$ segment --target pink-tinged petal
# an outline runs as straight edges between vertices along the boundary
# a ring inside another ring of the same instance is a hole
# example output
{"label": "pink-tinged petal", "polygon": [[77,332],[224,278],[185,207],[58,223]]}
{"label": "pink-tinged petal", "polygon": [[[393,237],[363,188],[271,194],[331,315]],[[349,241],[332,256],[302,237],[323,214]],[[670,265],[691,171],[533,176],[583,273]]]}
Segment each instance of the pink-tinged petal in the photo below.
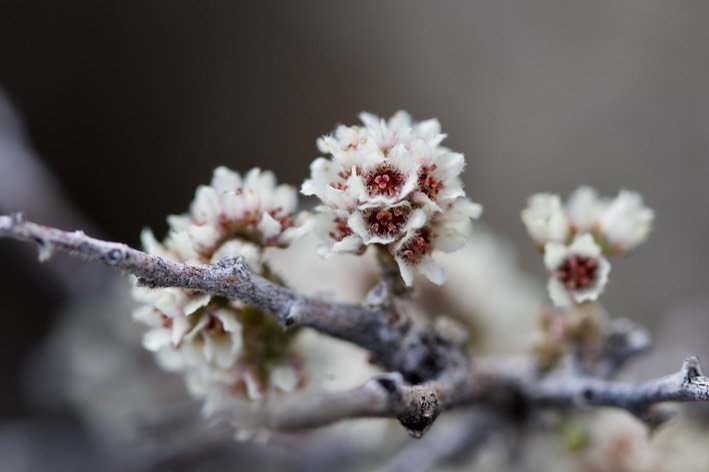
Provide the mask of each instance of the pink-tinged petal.
{"label": "pink-tinged petal", "polygon": [[399,267],[399,269],[402,279],[407,287],[412,286],[415,276],[415,272],[414,265],[408,261],[395,255],[395,259]]}
{"label": "pink-tinged petal", "polygon": [[212,249],[221,237],[220,231],[212,225],[191,225],[188,231],[190,238],[192,241],[193,246],[201,251]]}
{"label": "pink-tinged petal", "polygon": [[354,171],[347,180],[345,186],[347,195],[349,195],[353,201],[360,202],[366,201],[368,198],[368,194],[367,189],[362,176],[357,174]]}
{"label": "pink-tinged petal", "polygon": [[547,288],[550,297],[552,301],[556,306],[563,307],[571,305],[573,301],[563,284],[558,279],[554,277],[550,277],[548,281]]}
{"label": "pink-tinged petal", "polygon": [[569,230],[567,218],[562,207],[560,198],[556,195],[548,194],[536,194],[529,198],[528,205],[521,213],[521,217],[526,227],[529,234],[535,242],[542,244],[549,242],[564,242],[567,238],[569,234]]}
{"label": "pink-tinged petal", "polygon": [[588,186],[581,186],[570,195],[565,207],[568,218],[578,233],[590,231],[594,226],[600,214],[606,205],[604,201],[600,199],[596,190]]}
{"label": "pink-tinged petal", "polygon": [[407,232],[416,229],[421,228],[425,224],[427,219],[426,212],[421,209],[416,209],[410,214],[406,224],[402,231]]}
{"label": "pink-tinged petal", "polygon": [[568,249],[564,244],[553,242],[548,242],[544,247],[544,263],[547,270],[555,270],[558,266],[562,264],[566,257],[568,253]]}
{"label": "pink-tinged petal", "polygon": [[437,179],[445,182],[460,175],[465,165],[464,155],[460,153],[448,152],[436,157],[436,168],[433,172]]}
{"label": "pink-tinged petal", "polygon": [[141,242],[144,249],[149,254],[168,259],[170,259],[169,253],[165,249],[156,239],[153,232],[150,229],[146,228],[141,231]]}
{"label": "pink-tinged petal", "polygon": [[270,383],[275,387],[285,392],[289,392],[294,391],[298,383],[298,375],[293,367],[289,365],[276,365],[271,369],[270,376]]}
{"label": "pink-tinged petal", "polygon": [[185,315],[191,315],[200,308],[204,307],[210,302],[211,298],[211,294],[202,294],[191,297],[184,305],[183,311]]}
{"label": "pink-tinged petal", "polygon": [[261,221],[258,223],[257,228],[262,235],[264,241],[267,241],[277,237],[281,232],[282,228],[280,223],[276,220],[268,213],[263,213],[261,216]]}
{"label": "pink-tinged petal", "polygon": [[645,241],[651,230],[654,218],[654,211],[644,205],[641,195],[635,192],[621,190],[618,195],[608,206],[601,215],[598,222],[598,226],[602,235],[611,246],[614,252],[624,253],[630,250]]}
{"label": "pink-tinged petal", "polygon": [[437,285],[440,285],[444,283],[446,278],[445,271],[442,266],[438,263],[430,256],[424,256],[417,267],[420,273],[427,277],[431,282]]}
{"label": "pink-tinged petal", "polygon": [[167,346],[169,346],[173,335],[169,329],[159,328],[157,329],[153,329],[145,333],[142,340],[142,344],[144,348],[152,352],[155,352]]}
{"label": "pink-tinged petal", "polygon": [[360,251],[362,246],[362,239],[358,236],[354,235],[350,235],[337,242],[332,245],[332,251],[336,252],[355,253]]}
{"label": "pink-tinged petal", "polygon": [[437,236],[433,241],[435,249],[440,250],[447,253],[456,251],[464,247],[467,241],[466,237],[455,229],[443,227],[443,228],[438,229]]}
{"label": "pink-tinged petal", "polygon": [[189,227],[193,225],[194,220],[191,216],[187,215],[170,215],[166,218],[171,231],[177,232],[188,231]]}
{"label": "pink-tinged petal", "polygon": [[189,332],[191,327],[188,319],[184,316],[180,316],[172,319],[172,333],[171,340],[172,344],[176,347],[180,345],[183,339]]}
{"label": "pink-tinged petal", "polygon": [[251,371],[246,371],[242,377],[245,385],[248,398],[252,400],[257,400],[263,397],[262,387],[259,382]]}
{"label": "pink-tinged petal", "polygon": [[243,182],[239,174],[221,165],[220,167],[216,168],[213,174],[211,185],[215,189],[218,194],[231,191],[231,192],[235,191],[243,186]]}
{"label": "pink-tinged petal", "polygon": [[483,209],[482,205],[471,201],[468,199],[459,199],[455,201],[453,206],[452,211],[458,213],[463,216],[473,219],[478,219],[482,215]]}
{"label": "pink-tinged petal", "polygon": [[593,238],[591,234],[585,233],[586,234],[579,235],[575,237],[573,243],[569,246],[568,250],[583,257],[593,258],[597,258],[601,256],[602,252],[601,248],[598,245]]}
{"label": "pink-tinged petal", "polygon": [[416,125],[414,129],[417,136],[424,139],[439,139],[439,143],[446,136],[441,134],[441,128],[440,123],[436,118],[430,119],[420,122]]}
{"label": "pink-tinged petal", "polygon": [[196,193],[195,199],[191,207],[191,215],[198,224],[202,223],[213,224],[218,222],[220,211],[219,204],[216,192],[212,187],[200,186]]}

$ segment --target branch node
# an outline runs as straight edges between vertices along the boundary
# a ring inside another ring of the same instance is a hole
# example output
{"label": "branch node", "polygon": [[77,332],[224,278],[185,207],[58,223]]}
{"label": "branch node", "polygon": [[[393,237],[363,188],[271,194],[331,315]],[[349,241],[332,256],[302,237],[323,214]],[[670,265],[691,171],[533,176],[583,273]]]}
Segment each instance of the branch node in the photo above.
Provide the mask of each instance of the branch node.
{"label": "branch node", "polygon": [[686,383],[691,383],[695,378],[703,376],[700,362],[698,356],[688,356],[685,360],[683,364],[681,372]]}
{"label": "branch node", "polygon": [[231,268],[237,266],[243,266],[245,261],[243,256],[227,256],[219,261],[217,264],[218,267],[226,269]]}
{"label": "branch node", "polygon": [[384,374],[371,379],[384,389],[389,397],[390,401],[396,401],[400,399],[402,395],[402,389],[404,381],[403,376],[397,372]]}
{"label": "branch node", "polygon": [[384,280],[380,280],[374,287],[372,287],[369,291],[366,296],[365,303],[368,306],[373,307],[377,307],[385,305],[388,300],[390,296],[389,291],[389,286]]}
{"label": "branch node", "polygon": [[107,252],[105,257],[105,261],[107,264],[112,266],[117,265],[127,259],[127,254],[120,249],[116,248]]}
{"label": "branch node", "polygon": [[296,299],[278,316],[280,323],[287,328],[295,325],[300,322],[302,318],[302,314],[303,304],[300,300]]}
{"label": "branch node", "polygon": [[434,392],[426,389],[419,388],[418,391],[413,392],[414,412],[398,418],[400,422],[406,429],[410,436],[419,440],[428,431],[440,412],[438,398]]}

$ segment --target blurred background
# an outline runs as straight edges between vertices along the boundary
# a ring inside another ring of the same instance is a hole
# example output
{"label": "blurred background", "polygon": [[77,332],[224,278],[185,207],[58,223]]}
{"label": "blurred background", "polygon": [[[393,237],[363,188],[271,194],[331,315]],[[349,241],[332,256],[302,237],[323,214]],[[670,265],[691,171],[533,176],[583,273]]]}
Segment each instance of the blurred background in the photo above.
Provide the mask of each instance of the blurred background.
{"label": "blurred background", "polygon": [[[650,324],[690,305],[707,317],[709,199],[709,3],[695,0],[669,2],[657,0],[575,2],[561,1],[526,2],[322,1],[200,2],[183,0],[107,3],[73,1],[0,1],[0,86],[9,100],[0,116],[0,212],[23,210],[30,219],[137,245],[141,229],[149,225],[160,236],[166,230],[165,215],[185,211],[197,185],[209,182],[213,168],[221,164],[242,172],[256,166],[273,169],[281,180],[298,186],[308,174],[308,164],[318,155],[314,140],[340,123],[355,124],[360,110],[386,116],[402,108],[418,120],[437,117],[449,136],[445,144],[467,156],[466,189],[473,200],[484,204],[484,224],[515,245],[523,267],[540,280],[545,279],[541,259],[528,240],[518,215],[530,194],[545,190],[566,196],[580,184],[590,184],[610,196],[623,187],[640,192],[657,213],[655,230],[648,242],[626,259],[615,261],[604,301],[610,313]],[[60,310],[81,285],[102,278],[102,269],[85,269],[61,258],[40,268],[28,247],[11,241],[0,241],[0,291],[3,301],[3,326],[0,330],[0,420],[18,421],[44,414],[26,394],[24,364],[57,323]],[[27,161],[27,155],[38,155],[48,174]]]}

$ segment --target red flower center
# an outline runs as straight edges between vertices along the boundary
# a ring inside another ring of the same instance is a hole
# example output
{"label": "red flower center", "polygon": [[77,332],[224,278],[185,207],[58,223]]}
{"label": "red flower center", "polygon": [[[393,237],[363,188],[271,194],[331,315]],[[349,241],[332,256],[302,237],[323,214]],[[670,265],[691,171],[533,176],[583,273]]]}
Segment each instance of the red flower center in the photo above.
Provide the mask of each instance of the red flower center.
{"label": "red flower center", "polygon": [[402,258],[413,264],[417,264],[421,262],[422,256],[429,254],[433,251],[431,241],[438,235],[430,227],[426,226],[418,230],[396,253]]}
{"label": "red flower center", "polygon": [[435,178],[432,173],[437,167],[434,163],[433,165],[421,167],[418,172],[418,179],[417,181],[420,191],[427,195],[432,201],[436,201],[438,192],[443,188],[443,183]]}
{"label": "red flower center", "polygon": [[219,336],[225,334],[226,332],[225,328],[221,320],[217,317],[215,315],[209,314],[209,319],[208,323],[205,328],[205,331],[210,334],[215,336]]}
{"label": "red flower center", "polygon": [[334,220],[336,225],[333,231],[330,231],[328,234],[332,239],[338,242],[345,238],[347,236],[351,235],[353,232],[347,223],[347,220],[342,218],[338,218]]}
{"label": "red flower center", "polygon": [[365,209],[363,212],[370,229],[371,234],[381,236],[389,236],[398,234],[406,223],[408,219],[411,209],[406,206],[400,206],[391,208],[377,208]]}
{"label": "red flower center", "polygon": [[576,255],[570,255],[554,272],[555,276],[565,285],[568,290],[582,290],[587,288],[595,282],[598,270],[598,262],[594,259]]}
{"label": "red flower center", "polygon": [[365,180],[367,187],[370,196],[384,195],[393,197],[400,191],[405,179],[404,175],[400,172],[394,169],[388,164],[383,164],[374,171],[369,173],[365,176]]}

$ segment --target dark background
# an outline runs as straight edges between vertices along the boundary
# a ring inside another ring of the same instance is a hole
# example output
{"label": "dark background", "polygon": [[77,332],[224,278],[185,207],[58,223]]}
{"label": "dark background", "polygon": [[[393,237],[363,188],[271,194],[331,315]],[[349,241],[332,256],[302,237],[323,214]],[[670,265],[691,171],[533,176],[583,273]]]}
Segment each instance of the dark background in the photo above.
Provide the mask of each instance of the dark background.
{"label": "dark background", "polygon": [[[485,205],[483,222],[516,244],[524,266],[542,280],[544,267],[528,241],[518,215],[531,193],[550,190],[565,195],[584,182],[613,195],[622,187],[639,191],[657,212],[656,229],[649,242],[631,256],[615,262],[604,302],[611,313],[651,322],[684,304],[707,300],[709,214],[709,3],[701,1],[500,2],[495,0],[468,2],[379,1],[207,2],[173,0],[136,2],[52,1],[0,2],[0,84],[24,120],[29,141],[55,176],[71,202],[94,224],[88,232],[137,246],[140,229],[149,225],[162,235],[165,215],[185,211],[197,184],[208,182],[213,168],[222,164],[243,172],[256,165],[274,170],[283,181],[299,186],[316,154],[315,139],[339,123],[354,124],[362,110],[387,116],[402,107],[419,120],[437,116],[449,137],[445,144],[467,156],[466,187],[472,199]],[[0,246],[0,292],[3,302],[0,335],[0,417],[17,418],[37,414],[23,394],[20,371],[23,360],[53,327],[57,310],[68,296],[16,242],[1,241]],[[70,229],[78,229],[54,213],[37,211],[35,218]],[[16,178],[7,170],[0,186]]]}

